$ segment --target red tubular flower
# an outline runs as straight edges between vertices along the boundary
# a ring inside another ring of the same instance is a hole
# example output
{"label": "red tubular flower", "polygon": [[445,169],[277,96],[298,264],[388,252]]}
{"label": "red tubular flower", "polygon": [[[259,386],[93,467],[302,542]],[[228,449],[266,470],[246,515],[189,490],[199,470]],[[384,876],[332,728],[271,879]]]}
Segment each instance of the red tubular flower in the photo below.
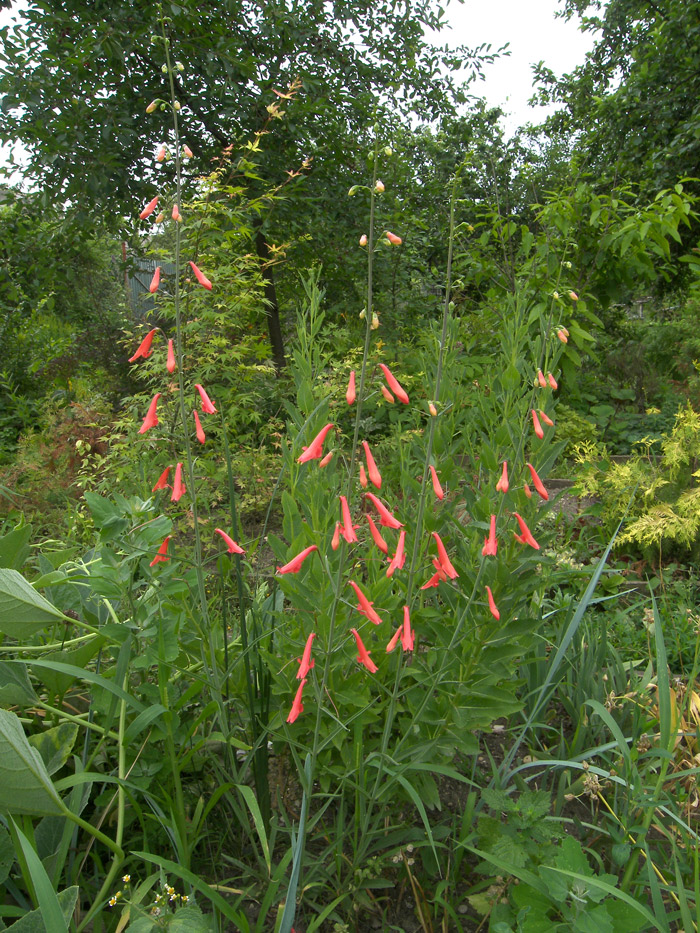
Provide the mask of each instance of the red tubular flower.
{"label": "red tubular flower", "polygon": [[491,613],[496,620],[500,620],[500,614],[495,603],[490,587],[486,586],[489,608]]}
{"label": "red tubular flower", "polygon": [[551,388],[556,391],[558,388],[558,384],[556,380],[552,374],[548,372],[547,376],[547,380]]}
{"label": "red tubular flower", "polygon": [[394,649],[403,633],[403,623],[399,625],[399,626],[395,633],[387,645],[386,650],[387,653],[391,653]]}
{"label": "red tubular flower", "polygon": [[369,653],[365,647],[357,630],[353,628],[351,631],[354,635],[359,653],[357,657],[358,662],[365,666],[371,673],[374,673],[379,669],[370,657]]}
{"label": "red tubular flower", "polygon": [[403,651],[414,651],[414,633],[411,628],[410,621],[409,609],[408,605],[403,607],[404,618],[402,627],[401,640]]}
{"label": "red tubular flower", "polygon": [[195,384],[195,387],[198,391],[201,398],[202,410],[204,413],[211,414],[218,412],[214,404],[210,399],[207,393],[200,384]]}
{"label": "red tubular flower", "polygon": [[370,480],[376,488],[381,489],[382,481],[381,475],[377,467],[367,441],[363,441],[362,444],[364,449],[367,466],[368,475]]}
{"label": "red tubular flower", "polygon": [[388,386],[391,391],[402,403],[407,404],[409,403],[409,397],[398,381],[394,376],[388,366],[384,364],[379,364],[384,374]]}
{"label": "red tubular flower", "polygon": [[539,384],[543,388],[547,386],[547,382],[544,375],[540,369],[538,369],[537,376],[537,380]]}
{"label": "red tubular flower", "polygon": [[157,291],[160,283],[161,267],[157,265],[149,287],[149,292],[153,294]]}
{"label": "red tubular flower", "polygon": [[298,688],[289,714],[287,718],[288,723],[293,723],[303,711],[302,696],[303,689],[307,681],[304,677],[301,681]]}
{"label": "red tubular flower", "polygon": [[534,409],[531,409],[534,432],[539,439],[543,439],[544,433],[542,428],[537,414]]}
{"label": "red tubular flower", "polygon": [[323,455],[323,446],[326,436],[334,426],[332,423],[325,425],[313,440],[308,447],[303,447],[303,453],[297,459],[297,463],[304,463],[314,459],[321,459]]}
{"label": "red tubular flower", "polygon": [[529,545],[535,549],[539,550],[539,545],[532,535],[525,522],[517,512],[513,512],[514,515],[517,520],[521,530],[521,535],[516,535],[516,537],[521,543]]}
{"label": "red tubular flower", "polygon": [[381,526],[398,529],[403,527],[403,524],[398,521],[381,501],[372,493],[366,493],[365,496],[373,503],[379,514]]}
{"label": "red tubular flower", "polygon": [[348,581],[348,583],[355,591],[358,601],[357,611],[366,616],[369,620],[375,624],[380,624],[382,620],[367,597],[360,588],[354,581]]}
{"label": "red tubular flower", "polygon": [[182,496],[186,493],[186,487],[182,479],[182,464],[180,461],[176,466],[175,476],[172,490],[171,501],[178,502]]}
{"label": "red tubular flower", "polygon": [[394,556],[392,559],[386,572],[387,577],[392,577],[396,569],[402,569],[405,563],[405,530],[402,529],[400,533],[396,551]]}
{"label": "red tubular flower", "polygon": [[543,422],[549,426],[554,426],[554,423],[543,410],[539,410],[539,416]]}
{"label": "red tubular flower", "polygon": [[341,524],[340,522],[336,522],[334,532],[331,543],[331,547],[333,551],[337,550],[340,544]]}
{"label": "red tubular flower", "polygon": [[368,484],[368,481],[365,469],[363,464],[359,464],[359,480],[360,484],[363,489],[367,488]]}
{"label": "red tubular flower", "polygon": [[201,444],[205,444],[206,436],[201,424],[197,411],[195,410],[193,413],[195,423],[196,433],[196,438]]}
{"label": "red tubular flower", "polygon": [[311,657],[312,644],[315,637],[316,637],[316,633],[312,632],[307,639],[302,657],[300,661],[300,667],[296,676],[298,680],[303,680],[311,669],[315,666],[315,662]]}
{"label": "red tubular flower", "polygon": [[386,386],[382,384],[381,389],[382,393],[387,402],[391,404],[395,404],[395,398]]}
{"label": "red tubular flower", "polygon": [[496,486],[497,491],[504,493],[504,494],[508,492],[509,488],[508,472],[507,461],[504,461],[502,467],[502,473],[501,477],[497,483]]}
{"label": "red tubular flower", "polygon": [[561,329],[557,331],[557,336],[561,342],[566,343],[568,343],[568,335],[565,331],[564,329]]}
{"label": "red tubular flower", "polygon": [[438,553],[438,560],[443,571],[449,579],[456,579],[458,574],[450,561],[445,548],[438,533],[434,531],[432,534],[436,542]]}
{"label": "red tubular flower", "polygon": [[444,500],[444,492],[437,476],[436,470],[434,466],[430,464],[429,468],[431,473],[432,483],[435,495],[440,500]]}
{"label": "red tubular flower", "polygon": [[166,146],[161,146],[156,156],[156,161],[163,162],[165,158],[166,154]]}
{"label": "red tubular flower", "polygon": [[391,245],[402,245],[402,239],[398,236],[389,231],[385,231],[385,235],[387,239]]}
{"label": "red tubular flower", "polygon": [[152,352],[151,346],[154,336],[158,329],[159,328],[154,328],[147,333],[135,353],[128,360],[129,363],[135,362],[139,358],[148,358]]}
{"label": "red tubular flower", "polygon": [[352,522],[348,503],[347,499],[344,495],[340,495],[342,523],[341,533],[347,543],[352,543],[358,541]]}
{"label": "red tubular flower", "polygon": [[167,488],[168,484],[169,473],[171,468],[169,465],[162,473],[156,483],[152,489],[152,492],[162,489]]}
{"label": "red tubular flower", "polygon": [[189,265],[190,265],[197,280],[205,289],[210,290],[212,289],[212,284],[211,282],[192,261],[189,261]]}
{"label": "red tubular flower", "polygon": [[496,556],[498,547],[496,535],[496,515],[492,513],[490,521],[490,531],[489,536],[485,539],[485,543],[482,549],[482,556]]}
{"label": "red tubular flower", "polygon": [[156,393],[151,402],[146,416],[144,419],[142,426],[139,430],[139,434],[143,434],[151,428],[157,426],[159,423],[157,415],[157,403],[162,393]]}
{"label": "red tubular flower", "polygon": [[433,562],[433,566],[435,567],[436,571],[430,579],[421,588],[421,590],[439,586],[439,583],[447,580],[447,576],[442,568],[438,559],[434,557]]}
{"label": "red tubular flower", "polygon": [[228,552],[232,554],[245,554],[245,550],[241,547],[225,532],[221,528],[216,528],[215,532],[221,536],[227,547]]}
{"label": "red tubular flower", "polygon": [[329,464],[332,459],[334,455],[334,450],[330,450],[319,462],[319,468],[325,468]]}
{"label": "red tubular flower", "polygon": [[355,401],[356,397],[355,372],[353,369],[350,373],[346,395],[346,400],[348,405],[352,405]]}
{"label": "red tubular flower", "polygon": [[185,157],[185,158],[189,159],[193,158],[193,153],[189,146],[185,143],[183,146],[183,153]]}
{"label": "red tubular flower", "polygon": [[386,542],[383,538],[379,530],[376,526],[371,516],[367,514],[367,518],[373,540],[375,544],[384,554],[388,554],[388,546]]}
{"label": "red tubular flower", "polygon": [[299,572],[304,561],[312,552],[318,550],[317,545],[312,545],[306,548],[290,561],[281,567],[276,568],[277,572],[281,574],[292,573],[297,573]]}
{"label": "red tubular flower", "polygon": [[183,219],[179,211],[179,208],[177,204],[174,204],[172,210],[172,216],[173,220],[180,221]]}
{"label": "red tubular flower", "polygon": [[145,219],[153,213],[157,205],[159,200],[159,196],[157,196],[149,202],[141,212],[139,215],[140,219]]}
{"label": "red tubular flower", "polygon": [[166,368],[170,374],[174,373],[175,369],[177,368],[176,357],[175,357],[173,340],[169,338],[168,342]]}
{"label": "red tubular flower", "polygon": [[150,563],[151,567],[160,562],[164,562],[170,559],[167,555],[169,542],[172,536],[168,535],[161,544],[155,557]]}
{"label": "red tubular flower", "polygon": [[549,495],[534,467],[529,462],[526,465],[530,471],[534,488],[543,500],[549,500]]}

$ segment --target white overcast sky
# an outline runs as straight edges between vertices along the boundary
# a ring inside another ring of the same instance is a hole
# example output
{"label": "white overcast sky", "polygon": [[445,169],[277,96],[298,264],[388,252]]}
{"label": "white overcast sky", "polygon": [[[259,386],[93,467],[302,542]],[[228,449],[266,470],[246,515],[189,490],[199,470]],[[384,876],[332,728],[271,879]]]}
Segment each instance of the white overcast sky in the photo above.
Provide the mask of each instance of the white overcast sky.
{"label": "white overcast sky", "polygon": [[[584,60],[586,52],[592,48],[593,36],[578,31],[578,21],[555,20],[555,13],[560,7],[558,0],[465,0],[450,0],[445,15],[452,29],[435,35],[435,43],[475,47],[489,42],[494,50],[509,42],[510,55],[487,67],[485,81],[478,81],[471,87],[474,94],[485,97],[491,106],[501,106],[506,113],[504,125],[509,136],[520,125],[542,119],[547,112],[541,108],[528,108],[527,101],[533,94],[531,66],[541,60],[557,74],[567,73]],[[1,10],[0,25],[6,24],[13,16],[12,11]],[[23,0],[15,0],[14,10],[24,6]],[[0,148],[0,165],[7,151]]]}

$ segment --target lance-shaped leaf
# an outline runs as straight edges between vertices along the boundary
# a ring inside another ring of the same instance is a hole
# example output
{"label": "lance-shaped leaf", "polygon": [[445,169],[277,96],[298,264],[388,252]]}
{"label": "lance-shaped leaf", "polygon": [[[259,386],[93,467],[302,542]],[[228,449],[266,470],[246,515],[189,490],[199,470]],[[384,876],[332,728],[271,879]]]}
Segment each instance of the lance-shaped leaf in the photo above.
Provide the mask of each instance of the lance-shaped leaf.
{"label": "lance-shaped leaf", "polygon": [[37,631],[63,618],[63,614],[31,586],[31,585],[20,573],[13,569],[0,568],[0,632],[20,641],[25,640]]}
{"label": "lance-shaped leaf", "polygon": [[64,808],[38,751],[30,746],[19,719],[14,713],[0,709],[0,810],[14,814],[23,814],[44,816],[64,813]]}
{"label": "lance-shaped leaf", "polygon": [[26,667],[8,662],[0,661],[0,707],[16,706],[25,706],[35,703],[37,698],[28,676]]}

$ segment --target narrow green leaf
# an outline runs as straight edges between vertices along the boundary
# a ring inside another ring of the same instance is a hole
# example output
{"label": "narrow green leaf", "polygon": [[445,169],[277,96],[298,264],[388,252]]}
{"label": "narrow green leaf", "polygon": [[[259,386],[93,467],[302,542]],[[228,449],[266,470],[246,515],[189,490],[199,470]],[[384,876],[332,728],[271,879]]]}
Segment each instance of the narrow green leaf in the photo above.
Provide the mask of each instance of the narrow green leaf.
{"label": "narrow green leaf", "polygon": [[51,933],[68,933],[68,927],[58,897],[40,859],[28,839],[14,821],[9,817],[12,830],[20,844],[31,878],[45,930]]}
{"label": "narrow green leaf", "polygon": [[258,836],[263,852],[268,872],[271,875],[271,858],[268,839],[263,818],[259,806],[252,789],[245,785],[236,785],[236,787],[243,797],[253,818]]}

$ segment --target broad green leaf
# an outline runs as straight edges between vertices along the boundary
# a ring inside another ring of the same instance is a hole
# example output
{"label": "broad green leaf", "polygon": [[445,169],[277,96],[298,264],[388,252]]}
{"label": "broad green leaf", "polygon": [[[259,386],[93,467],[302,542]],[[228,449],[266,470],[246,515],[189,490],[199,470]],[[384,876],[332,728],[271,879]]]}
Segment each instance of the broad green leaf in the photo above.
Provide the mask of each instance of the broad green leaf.
{"label": "broad green leaf", "polygon": [[0,825],[0,885],[3,885],[9,874],[11,868],[15,860],[14,847],[10,836],[7,830],[4,826]]}
{"label": "broad green leaf", "polygon": [[28,545],[33,530],[31,525],[19,525],[7,534],[0,538],[0,567],[18,570],[22,567],[30,553],[30,549]]}
{"label": "broad green leaf", "polygon": [[29,744],[39,752],[49,775],[53,774],[61,768],[69,758],[78,734],[78,725],[68,722],[64,722],[59,725],[29,737]]}
{"label": "broad green leaf", "polygon": [[0,707],[16,706],[25,706],[36,702],[36,695],[29,680],[26,668],[18,665],[0,661]]}
{"label": "broad green leaf", "polygon": [[0,568],[0,632],[20,641],[24,641],[37,631],[63,618],[62,613],[37,592],[25,578],[14,569]]}
{"label": "broad green leaf", "polygon": [[168,928],[170,933],[212,933],[213,928],[208,918],[203,914],[199,908],[194,905],[189,905],[178,909]]}
{"label": "broad green leaf", "polygon": [[50,665],[56,662],[72,666],[76,668],[84,668],[95,656],[106,640],[101,636],[97,636],[75,648],[67,650],[59,650],[42,655],[41,661],[48,662],[49,666],[32,665],[32,674],[54,694],[63,696],[76,680],[76,677]]}
{"label": "broad green leaf", "polygon": [[[37,909],[26,914],[7,929],[13,933],[53,933],[53,930],[48,931],[43,919],[41,910]],[[78,886],[72,886],[58,893],[57,899],[66,927],[75,909],[79,892]]]}
{"label": "broad green leaf", "polygon": [[24,814],[40,816],[59,814],[63,812],[60,799],[52,783],[39,753],[31,747],[23,730],[19,719],[15,714],[5,710],[0,710],[0,810],[14,814]]}

